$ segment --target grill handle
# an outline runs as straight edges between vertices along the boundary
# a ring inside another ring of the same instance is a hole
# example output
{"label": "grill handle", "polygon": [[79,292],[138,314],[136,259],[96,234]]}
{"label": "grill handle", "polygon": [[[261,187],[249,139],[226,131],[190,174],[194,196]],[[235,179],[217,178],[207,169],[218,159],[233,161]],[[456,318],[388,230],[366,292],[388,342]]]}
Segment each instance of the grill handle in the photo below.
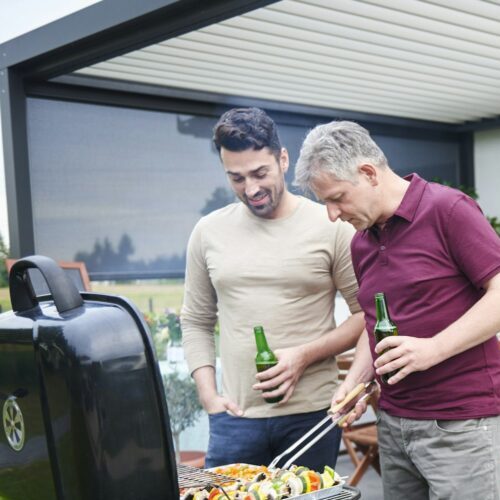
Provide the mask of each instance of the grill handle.
{"label": "grill handle", "polygon": [[46,282],[52,296],[56,309],[61,313],[74,309],[83,305],[83,300],[75,285],[53,259],[44,256],[38,255],[33,255],[21,259],[15,262],[11,269],[9,276],[9,283],[11,303],[12,307],[15,312],[24,312],[38,305],[38,301],[36,296],[32,290],[27,273],[27,269],[35,268],[40,271]]}

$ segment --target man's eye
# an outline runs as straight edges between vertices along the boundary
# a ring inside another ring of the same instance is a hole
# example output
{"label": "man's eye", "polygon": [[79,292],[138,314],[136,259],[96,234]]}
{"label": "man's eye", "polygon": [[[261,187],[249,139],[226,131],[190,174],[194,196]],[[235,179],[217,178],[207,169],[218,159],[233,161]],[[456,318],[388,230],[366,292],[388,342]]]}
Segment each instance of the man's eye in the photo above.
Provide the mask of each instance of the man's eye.
{"label": "man's eye", "polygon": [[243,182],[244,178],[240,177],[233,177],[232,180],[234,183],[239,183]]}
{"label": "man's eye", "polygon": [[259,173],[255,175],[256,178],[261,179],[265,177],[266,175],[266,173]]}

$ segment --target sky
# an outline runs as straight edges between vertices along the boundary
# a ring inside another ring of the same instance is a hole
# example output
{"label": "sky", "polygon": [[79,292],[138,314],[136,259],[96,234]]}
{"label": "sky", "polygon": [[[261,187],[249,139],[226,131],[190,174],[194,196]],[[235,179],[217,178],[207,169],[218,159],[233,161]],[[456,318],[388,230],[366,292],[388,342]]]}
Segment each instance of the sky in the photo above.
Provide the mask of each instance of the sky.
{"label": "sky", "polygon": [[71,13],[96,3],[101,0],[46,0],[42,1],[38,0],[0,0],[0,44],[15,37],[44,25],[59,18],[63,17]]}

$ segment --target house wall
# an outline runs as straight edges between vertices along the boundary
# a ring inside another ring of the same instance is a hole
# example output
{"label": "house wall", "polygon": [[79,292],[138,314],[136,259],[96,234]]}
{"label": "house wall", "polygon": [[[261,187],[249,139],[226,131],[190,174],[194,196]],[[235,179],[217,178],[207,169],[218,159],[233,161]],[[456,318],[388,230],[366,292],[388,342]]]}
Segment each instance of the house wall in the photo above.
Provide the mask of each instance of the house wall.
{"label": "house wall", "polygon": [[492,216],[500,217],[500,128],[492,130],[484,131],[475,133],[474,140],[475,183],[477,192],[479,196],[479,202],[485,214]]}

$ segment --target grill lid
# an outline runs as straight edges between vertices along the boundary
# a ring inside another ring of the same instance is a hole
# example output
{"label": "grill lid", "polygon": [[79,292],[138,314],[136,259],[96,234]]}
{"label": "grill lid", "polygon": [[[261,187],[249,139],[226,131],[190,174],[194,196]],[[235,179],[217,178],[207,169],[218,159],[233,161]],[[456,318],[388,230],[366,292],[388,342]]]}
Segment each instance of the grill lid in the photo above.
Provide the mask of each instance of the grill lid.
{"label": "grill lid", "polygon": [[[16,500],[161,500],[178,498],[179,492],[172,437],[164,389],[149,330],[141,313],[125,298],[109,295],[78,292],[74,284],[52,259],[41,256],[31,256],[18,261],[12,266],[9,277],[11,299],[13,310],[0,315],[0,416],[5,431],[0,436],[0,496]],[[46,282],[51,295],[37,297],[31,285],[29,275],[32,268],[38,269]]]}

